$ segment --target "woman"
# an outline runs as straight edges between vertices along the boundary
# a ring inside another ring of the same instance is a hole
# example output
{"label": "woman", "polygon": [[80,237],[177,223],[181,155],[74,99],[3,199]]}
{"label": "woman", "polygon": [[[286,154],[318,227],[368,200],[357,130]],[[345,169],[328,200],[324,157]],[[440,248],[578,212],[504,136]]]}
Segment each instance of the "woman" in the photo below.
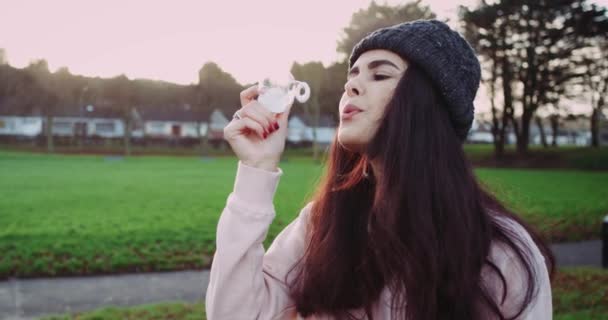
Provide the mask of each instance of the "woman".
{"label": "woman", "polygon": [[339,109],[341,119],[336,137],[331,148],[325,177],[316,193],[295,219],[279,234],[266,253],[262,244],[275,214],[273,199],[282,171],[278,166],[286,138],[288,111],[274,116],[254,100],[258,93],[254,86],[241,93],[242,107],[223,133],[239,159],[235,183],[217,227],[217,249],[214,256],[206,298],[207,319],[552,319],[551,280],[555,263],[550,251],[533,230],[480,186],[461,147],[473,120],[473,102],[480,80],[479,62],[467,41],[443,23],[435,20],[420,20],[374,31],[356,45],[349,59],[350,67]]}

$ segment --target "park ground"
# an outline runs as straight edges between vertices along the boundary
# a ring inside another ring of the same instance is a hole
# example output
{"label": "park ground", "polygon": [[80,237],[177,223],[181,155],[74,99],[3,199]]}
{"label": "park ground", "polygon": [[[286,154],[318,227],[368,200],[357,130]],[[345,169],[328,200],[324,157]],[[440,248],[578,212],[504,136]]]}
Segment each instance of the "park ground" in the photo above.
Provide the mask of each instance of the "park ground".
{"label": "park ground", "polygon": [[[557,320],[608,320],[608,290],[605,285],[608,281],[608,271],[595,268],[578,268],[560,268],[552,284],[553,308],[554,312],[553,318]],[[44,317],[43,320],[111,320],[118,319],[147,320],[194,319],[199,320],[206,319],[204,303],[165,302],[165,303],[151,304],[125,308],[109,307],[88,312]]]}
{"label": "park ground", "polygon": [[[208,268],[214,248],[215,227],[234,180],[237,158],[221,155],[202,157],[188,154],[135,156],[127,158],[115,155],[48,155],[23,151],[0,151],[0,253],[0,278],[18,277],[63,276]],[[502,165],[490,157],[488,146],[468,146],[466,152],[476,165],[475,173],[486,187],[491,190],[512,209],[537,228],[546,239],[553,242],[599,239],[602,218],[608,211],[608,173],[603,166],[608,162],[605,150],[579,149],[550,150],[534,156],[536,160],[523,160],[514,156],[512,165]],[[602,269],[560,269],[554,287],[556,319],[607,319],[608,292],[597,284],[608,283],[608,274]],[[305,152],[286,152],[281,167],[284,171],[275,199],[277,214],[265,243],[269,245],[280,230],[290,222],[304,205],[323,171],[323,166],[309,158]],[[203,305],[175,303],[132,308],[99,310],[92,313],[64,316],[76,319],[189,319],[200,319]],[[552,163],[548,169],[539,169],[543,161]]]}

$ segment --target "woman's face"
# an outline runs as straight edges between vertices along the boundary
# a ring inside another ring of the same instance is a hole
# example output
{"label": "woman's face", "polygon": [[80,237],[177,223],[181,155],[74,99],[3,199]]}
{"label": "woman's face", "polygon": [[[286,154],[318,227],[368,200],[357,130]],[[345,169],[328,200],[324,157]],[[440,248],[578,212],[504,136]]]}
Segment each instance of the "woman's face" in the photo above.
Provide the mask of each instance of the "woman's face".
{"label": "woman's face", "polygon": [[360,56],[348,72],[345,90],[340,101],[339,108],[340,124],[338,130],[338,142],[345,148],[353,152],[362,152],[377,130],[387,104],[391,100],[394,91],[408,64],[398,55],[388,50],[369,50]]}

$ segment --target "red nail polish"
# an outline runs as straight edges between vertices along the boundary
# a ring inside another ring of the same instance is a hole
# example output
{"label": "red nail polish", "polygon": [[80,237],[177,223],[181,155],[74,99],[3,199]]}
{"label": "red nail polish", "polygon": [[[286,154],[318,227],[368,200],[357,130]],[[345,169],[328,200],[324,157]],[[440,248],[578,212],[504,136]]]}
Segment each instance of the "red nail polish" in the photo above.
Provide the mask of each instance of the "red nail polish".
{"label": "red nail polish", "polygon": [[263,135],[264,139],[268,138],[267,137],[267,133],[265,131]]}
{"label": "red nail polish", "polygon": [[279,128],[279,124],[277,123],[279,122],[275,123],[275,130],[278,130]]}

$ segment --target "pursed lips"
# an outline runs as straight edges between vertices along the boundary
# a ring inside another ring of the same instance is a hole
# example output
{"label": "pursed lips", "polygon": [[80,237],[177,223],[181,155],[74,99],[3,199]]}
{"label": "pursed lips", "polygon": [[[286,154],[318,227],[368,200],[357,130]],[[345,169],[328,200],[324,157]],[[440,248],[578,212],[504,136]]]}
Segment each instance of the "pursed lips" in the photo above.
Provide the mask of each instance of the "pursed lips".
{"label": "pursed lips", "polygon": [[353,117],[354,115],[359,113],[363,111],[358,107],[352,104],[347,104],[344,109],[341,116],[342,120],[347,120]]}

